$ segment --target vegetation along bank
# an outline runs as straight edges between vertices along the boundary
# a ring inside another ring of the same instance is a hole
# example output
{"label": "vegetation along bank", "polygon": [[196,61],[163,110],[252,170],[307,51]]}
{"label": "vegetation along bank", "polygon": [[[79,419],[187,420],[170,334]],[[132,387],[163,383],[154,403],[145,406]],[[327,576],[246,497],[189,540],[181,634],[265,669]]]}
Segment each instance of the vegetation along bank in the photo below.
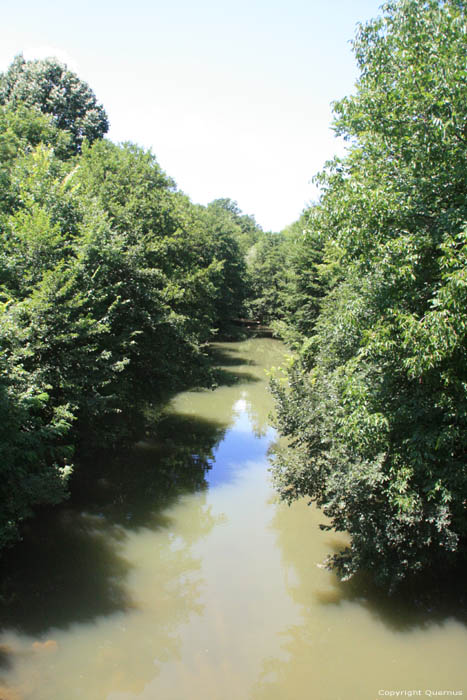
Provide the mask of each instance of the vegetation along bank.
{"label": "vegetation along bank", "polygon": [[17,540],[21,523],[38,504],[56,503],[65,498],[76,455],[82,442],[113,445],[132,438],[130,418],[144,402],[208,377],[206,345],[237,318],[252,318],[272,327],[294,350],[294,359],[272,381],[279,430],[289,441],[274,456],[274,477],[279,492],[287,501],[304,496],[320,505],[332,528],[350,533],[351,546],[328,561],[345,579],[364,569],[390,589],[409,575],[439,564],[445,567],[465,558],[467,534],[467,368],[466,345],[467,313],[467,168],[466,0],[400,0],[384,4],[381,16],[358,29],[353,45],[360,74],[354,94],[334,103],[334,129],[347,140],[347,154],[330,162],[316,179],[322,192],[319,202],[305,210],[299,220],[280,233],[265,232],[229,198],[195,206],[162,170],[153,154],[131,143],[115,144],[106,139],[108,118],[89,87],[59,62],[16,59],[0,79],[0,474],[0,547]]}

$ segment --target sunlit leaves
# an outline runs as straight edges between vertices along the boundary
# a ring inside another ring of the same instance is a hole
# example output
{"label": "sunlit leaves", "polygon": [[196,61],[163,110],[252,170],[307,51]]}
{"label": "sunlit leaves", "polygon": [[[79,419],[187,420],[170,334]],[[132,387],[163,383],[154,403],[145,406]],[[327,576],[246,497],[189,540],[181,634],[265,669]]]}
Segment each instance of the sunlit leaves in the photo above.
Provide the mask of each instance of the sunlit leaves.
{"label": "sunlit leaves", "polygon": [[467,219],[465,152],[467,117],[467,52],[464,2],[403,0],[385,5],[383,17],[359,28],[354,47],[361,74],[355,94],[335,104],[336,130],[347,138],[350,148],[345,158],[331,162],[318,179],[324,189],[321,201],[310,213],[310,222],[325,240],[323,262],[318,269],[329,288],[314,333],[307,344],[307,365],[290,372],[290,387],[275,385],[281,429],[300,447],[299,457],[280,454],[276,468],[282,493],[307,494],[321,506],[336,528],[350,531],[352,542],[348,552],[332,560],[345,578],[361,568],[371,570],[376,579],[390,587],[409,574],[437,562],[449,563],[453,554],[465,551],[467,524],[465,496],[467,485],[467,376],[465,223]]}
{"label": "sunlit leaves", "polygon": [[57,128],[69,133],[71,137],[71,150],[78,153],[85,138],[90,142],[102,137],[108,130],[108,118],[102,106],[98,104],[94,94],[86,83],[56,59],[50,58],[42,60],[25,61],[22,55],[18,55],[6,72],[0,78],[0,103],[10,105],[14,108],[23,105],[30,108],[35,108],[43,113],[51,116]]}
{"label": "sunlit leaves", "polygon": [[[153,154],[131,144],[118,146],[100,139],[70,160],[69,136],[52,124],[50,118],[12,98],[0,111],[0,196],[0,358],[2,373],[0,384],[0,477],[0,548],[17,538],[19,525],[36,505],[63,500],[75,446],[84,442],[115,447],[134,438],[135,420],[145,402],[158,400],[179,388],[206,376],[204,345],[215,335],[215,329],[237,315],[245,296],[244,261],[234,234],[241,231],[225,210],[211,210],[191,204],[160,168]],[[75,150],[80,150],[84,131],[76,133]],[[58,98],[56,89],[44,97],[41,82],[39,97]],[[31,68],[18,59],[15,72]],[[14,78],[12,71],[3,86],[4,90]],[[53,113],[56,126],[63,115]],[[66,100],[59,108],[67,111]]]}

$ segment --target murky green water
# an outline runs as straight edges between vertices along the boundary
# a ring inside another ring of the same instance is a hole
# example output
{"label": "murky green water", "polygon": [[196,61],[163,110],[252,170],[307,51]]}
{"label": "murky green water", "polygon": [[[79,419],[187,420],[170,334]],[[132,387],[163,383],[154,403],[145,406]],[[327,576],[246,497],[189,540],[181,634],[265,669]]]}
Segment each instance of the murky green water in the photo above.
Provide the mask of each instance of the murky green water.
{"label": "murky green water", "polygon": [[375,700],[386,697],[428,696],[427,692],[467,693],[467,632],[465,610],[455,599],[432,606],[378,596],[362,583],[339,584],[333,575],[317,567],[327,553],[342,544],[342,538],[317,530],[321,516],[302,501],[290,507],[277,503],[269,481],[267,451],[275,436],[267,421],[272,401],[266,390],[265,368],[281,363],[283,347],[272,339],[254,339],[242,343],[219,344],[220,384],[216,390],[184,393],[174,399],[159,430],[159,439],[141,443],[132,455],[110,465],[103,460],[93,465],[94,476],[76,485],[74,502],[34,524],[19,552],[9,560],[9,599],[1,606],[0,667],[0,698],[31,700],[289,700]]}

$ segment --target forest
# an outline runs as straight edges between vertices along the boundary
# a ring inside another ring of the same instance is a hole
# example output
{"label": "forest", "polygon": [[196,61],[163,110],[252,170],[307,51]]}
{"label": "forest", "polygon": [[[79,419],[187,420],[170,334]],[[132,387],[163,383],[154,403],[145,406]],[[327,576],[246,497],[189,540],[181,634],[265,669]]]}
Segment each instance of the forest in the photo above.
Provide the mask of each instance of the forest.
{"label": "forest", "polygon": [[194,204],[161,169],[154,154],[132,143],[116,144],[107,139],[108,117],[89,86],[56,59],[27,61],[19,54],[0,79],[0,548],[9,547],[21,537],[21,525],[40,506],[66,500],[73,470],[79,469],[79,452],[93,444],[114,449],[133,440],[145,407],[188,385],[210,383],[209,342],[231,332],[235,319],[248,318],[269,326],[290,348],[290,360],[270,381],[276,404],[276,426],[286,439],[273,455],[273,479],[282,498],[289,501],[305,496],[327,515],[326,527],[350,533],[350,546],[326,562],[345,580],[361,570],[370,571],[378,583],[391,590],[408,576],[436,565],[450,566],[465,558],[467,538],[467,167],[467,53],[465,0],[399,0],[385,4],[379,18],[359,27],[352,46],[360,74],[354,94],[334,103],[333,128],[347,142],[346,156],[329,161],[316,179],[321,191],[319,201],[305,208],[299,220],[280,232],[265,232],[230,199],[219,199],[206,206]]}

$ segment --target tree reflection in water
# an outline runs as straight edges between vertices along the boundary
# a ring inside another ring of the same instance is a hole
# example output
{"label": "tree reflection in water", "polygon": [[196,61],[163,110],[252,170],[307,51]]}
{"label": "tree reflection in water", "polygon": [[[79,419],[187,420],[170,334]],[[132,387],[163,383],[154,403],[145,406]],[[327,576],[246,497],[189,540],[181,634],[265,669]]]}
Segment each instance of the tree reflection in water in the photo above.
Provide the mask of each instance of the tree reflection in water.
{"label": "tree reflection in water", "polygon": [[[0,604],[2,665],[14,685],[19,685],[33,698],[51,698],[51,685],[46,689],[40,669],[44,662],[39,650],[52,648],[39,645],[48,639],[58,640],[58,653],[66,661],[66,646],[61,647],[60,641],[72,626],[83,625],[92,639],[92,626],[98,626],[108,642],[97,652],[90,646],[80,651],[80,663],[90,668],[109,665],[121,668],[116,674],[117,687],[122,687],[122,668],[132,676],[132,668],[139,667],[138,684],[144,682],[142,658],[153,672],[157,654],[162,659],[175,655],[178,644],[176,630],[191,614],[200,612],[198,597],[201,582],[198,578],[199,562],[191,553],[192,544],[211,530],[217,520],[199,495],[191,529],[173,541],[174,509],[182,499],[207,488],[206,473],[212,466],[213,448],[224,434],[225,426],[206,420],[168,415],[159,427],[157,437],[110,459],[107,452],[95,456],[83,465],[73,486],[73,498],[61,508],[44,511],[26,528],[24,542],[6,557]],[[125,641],[125,633],[137,619],[138,631],[129,646]],[[134,578],[148,576],[147,580],[135,588]],[[157,646],[150,643],[151,636],[157,640]],[[134,663],[127,663],[134,654]],[[153,654],[148,664],[147,654]]]}
{"label": "tree reflection in water", "polygon": [[326,520],[320,511],[303,500],[289,506],[278,504],[271,523],[282,557],[287,593],[300,611],[301,623],[288,625],[280,631],[281,652],[265,659],[252,696],[252,700],[282,700],[286,697],[300,697],[306,688],[309,696],[316,700],[344,697],[348,700],[376,697],[379,688],[462,688],[465,680],[465,655],[467,651],[467,624],[465,587],[459,583],[463,576],[451,585],[441,582],[418,581],[416,586],[399,591],[397,595],[387,596],[362,577],[343,583],[333,574],[316,566],[329,552],[341,550],[348,543],[345,535],[319,534],[318,524]]}
{"label": "tree reflection in water", "polygon": [[[266,377],[261,362],[277,365],[282,351],[274,340],[224,346],[220,351],[230,380],[217,391],[195,391],[176,397],[167,407],[157,430],[132,450],[111,459],[108,454],[95,455],[74,478],[72,500],[61,509],[43,513],[31,527],[23,546],[11,554],[9,574],[2,605],[3,677],[29,700],[60,700],[64,697],[123,700],[145,692],[157,681],[175,696],[183,685],[188,694],[195,679],[201,695],[205,684],[218,688],[229,678],[231,693],[245,684],[258,665],[255,639],[261,638],[263,613],[269,599],[264,597],[262,552],[265,544],[262,521],[269,516],[260,509],[266,469],[264,452],[271,437],[266,428],[271,401],[265,394]],[[235,478],[250,461],[260,457],[248,486]],[[237,644],[245,626],[253,618],[254,633],[247,636],[254,648]],[[275,554],[268,553],[267,564],[274,571]],[[275,576],[271,575],[271,593],[277,589]],[[251,357],[245,363],[243,350]]]}

